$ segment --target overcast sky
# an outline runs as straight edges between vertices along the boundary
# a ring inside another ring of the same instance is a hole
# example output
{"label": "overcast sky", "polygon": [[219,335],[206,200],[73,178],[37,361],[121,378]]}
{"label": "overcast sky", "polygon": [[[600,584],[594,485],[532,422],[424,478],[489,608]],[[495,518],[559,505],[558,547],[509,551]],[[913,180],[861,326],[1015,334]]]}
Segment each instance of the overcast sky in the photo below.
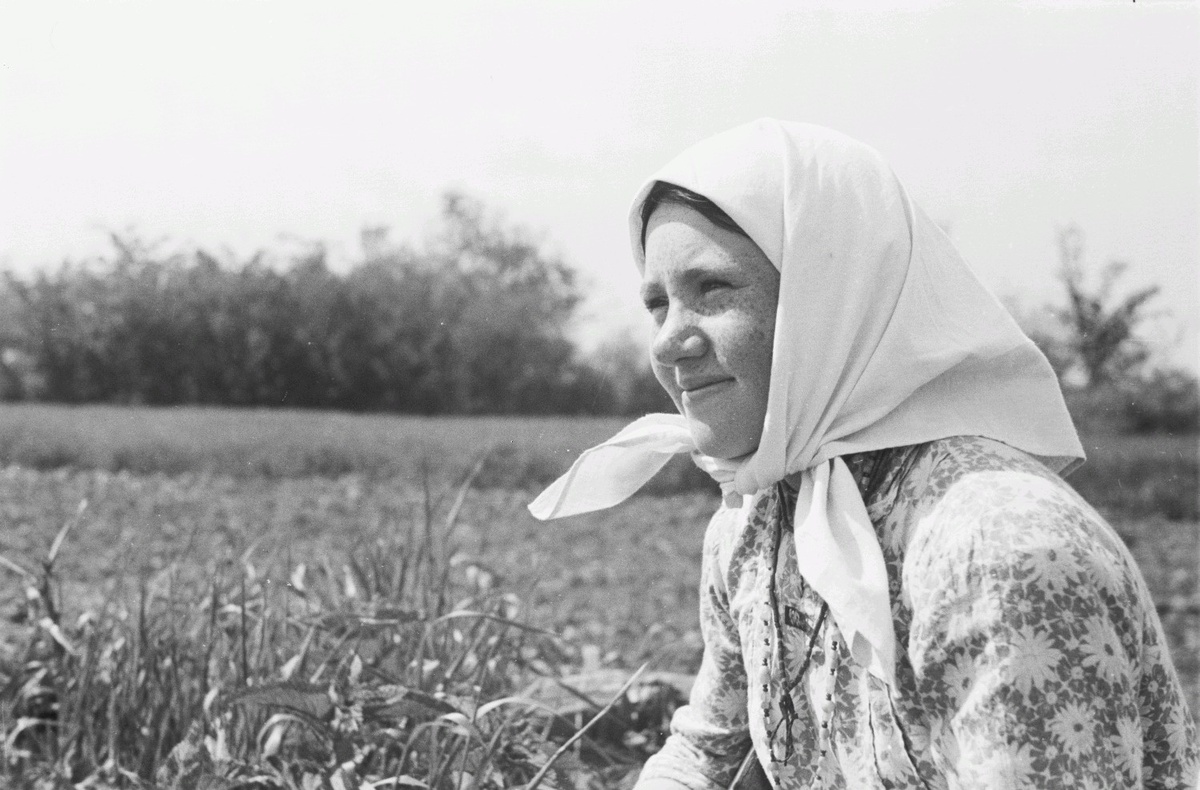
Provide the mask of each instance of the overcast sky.
{"label": "overcast sky", "polygon": [[390,224],[395,240],[417,239],[428,230],[446,188],[463,188],[544,236],[587,277],[590,336],[642,323],[624,224],[628,201],[642,180],[686,145],[717,131],[765,115],[828,125],[865,141],[887,157],[918,202],[945,227],[987,284],[1032,306],[1055,298],[1056,228],[1073,221],[1083,227],[1092,264],[1127,260],[1126,286],[1160,284],[1164,316],[1151,333],[1178,363],[1197,368],[1200,238],[1198,93],[1200,17],[1191,2],[979,3],[870,4],[602,2],[249,3],[0,3],[0,265],[22,271],[104,251],[107,229],[134,228],[144,237],[232,250],[242,257],[262,247],[286,252],[303,240],[326,240],[338,261],[354,260],[363,225]]}

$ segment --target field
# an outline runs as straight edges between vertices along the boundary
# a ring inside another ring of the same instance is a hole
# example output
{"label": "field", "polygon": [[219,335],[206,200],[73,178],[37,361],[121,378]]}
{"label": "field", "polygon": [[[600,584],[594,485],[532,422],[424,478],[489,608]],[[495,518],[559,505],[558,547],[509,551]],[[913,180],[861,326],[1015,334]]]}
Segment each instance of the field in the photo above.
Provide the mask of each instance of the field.
{"label": "field", "polygon": [[[526,782],[636,668],[650,660],[638,706],[623,696],[614,714],[622,726],[595,726],[559,756],[543,787],[618,785],[657,744],[664,718],[701,654],[695,611],[701,533],[716,500],[710,484],[683,463],[666,469],[653,490],[609,512],[544,524],[530,518],[523,505],[579,451],[622,425],[614,420],[421,419],[308,412],[71,408],[7,406],[0,408],[0,554],[6,562],[0,666],[8,685],[0,710],[7,737],[3,781],[57,787],[84,780],[135,787],[154,777],[186,787],[283,787],[434,786],[465,773],[480,787]],[[1091,461],[1071,481],[1110,518],[1131,547],[1156,597],[1194,708],[1200,700],[1200,618],[1195,611],[1200,555],[1196,439],[1099,437],[1087,440]],[[504,701],[519,692],[559,711],[559,719]],[[200,775],[222,777],[219,784],[198,785]]]}

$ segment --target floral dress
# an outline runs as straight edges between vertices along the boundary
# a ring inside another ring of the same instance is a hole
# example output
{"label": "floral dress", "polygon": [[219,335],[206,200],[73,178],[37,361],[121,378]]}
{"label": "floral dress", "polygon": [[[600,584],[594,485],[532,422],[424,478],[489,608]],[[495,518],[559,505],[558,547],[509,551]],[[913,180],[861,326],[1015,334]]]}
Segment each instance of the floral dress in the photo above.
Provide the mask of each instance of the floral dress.
{"label": "floral dress", "polygon": [[1109,525],[1069,487],[1033,457],[1000,443],[976,437],[955,437],[896,452],[869,453],[846,459],[863,488],[876,481],[866,501],[884,553],[899,655],[893,689],[855,664],[822,602],[796,571],[795,547],[776,490],[761,493],[740,510],[721,508],[706,532],[700,610],[705,653],[689,704],[676,712],[665,748],[647,762],[637,788],[726,788],[753,747],[756,773],[778,788],[1192,788],[1197,780],[1198,740],[1149,591],[1125,546]]}

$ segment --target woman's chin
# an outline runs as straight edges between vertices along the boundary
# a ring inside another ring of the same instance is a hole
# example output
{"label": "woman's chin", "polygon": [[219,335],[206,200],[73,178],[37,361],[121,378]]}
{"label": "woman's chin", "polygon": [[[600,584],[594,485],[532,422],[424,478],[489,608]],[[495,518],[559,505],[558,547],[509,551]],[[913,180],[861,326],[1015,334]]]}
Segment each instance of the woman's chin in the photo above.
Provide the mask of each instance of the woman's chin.
{"label": "woman's chin", "polygon": [[690,420],[689,429],[700,453],[710,457],[725,460],[732,460],[748,455],[755,449],[756,445],[747,442],[744,437],[735,437],[719,431],[714,431],[711,425]]}

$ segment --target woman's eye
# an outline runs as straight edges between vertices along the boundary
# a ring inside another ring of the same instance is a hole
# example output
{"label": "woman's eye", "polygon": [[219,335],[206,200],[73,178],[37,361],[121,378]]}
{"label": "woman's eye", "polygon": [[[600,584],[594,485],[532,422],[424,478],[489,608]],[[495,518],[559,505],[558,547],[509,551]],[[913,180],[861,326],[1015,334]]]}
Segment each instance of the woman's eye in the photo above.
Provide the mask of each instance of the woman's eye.
{"label": "woman's eye", "polygon": [[643,301],[648,312],[654,313],[658,310],[667,306],[667,301],[666,297],[660,296],[651,297]]}
{"label": "woman's eye", "polygon": [[730,285],[725,281],[717,279],[710,279],[702,281],[700,288],[703,293],[708,293],[728,287]]}

